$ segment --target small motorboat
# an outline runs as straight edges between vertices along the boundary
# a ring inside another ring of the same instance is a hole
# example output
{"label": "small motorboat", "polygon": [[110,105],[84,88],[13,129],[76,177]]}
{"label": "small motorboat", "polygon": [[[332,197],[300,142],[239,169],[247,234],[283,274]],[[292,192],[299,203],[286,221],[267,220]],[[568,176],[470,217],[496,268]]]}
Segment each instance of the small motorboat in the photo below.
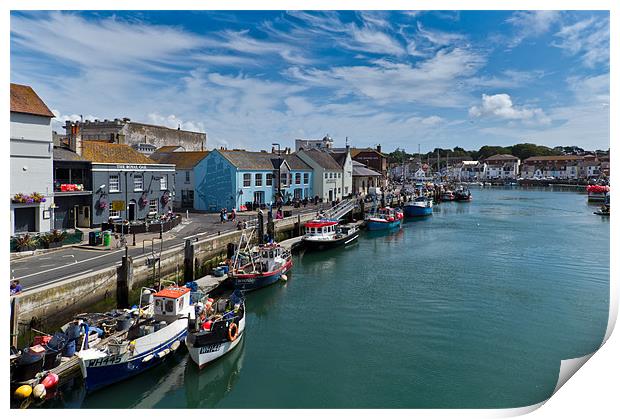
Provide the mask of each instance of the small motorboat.
{"label": "small motorboat", "polygon": [[433,211],[433,204],[432,199],[428,198],[424,196],[419,196],[414,199],[404,204],[403,208],[404,210],[404,215],[407,217],[416,217],[432,215]]}
{"label": "small motorboat", "polygon": [[308,222],[304,225],[305,231],[302,241],[306,248],[319,250],[331,248],[349,244],[358,238],[359,234],[359,230],[356,225],[352,224],[346,225],[339,225],[338,221],[325,219],[319,219]]}
{"label": "small motorboat", "polygon": [[216,300],[209,298],[203,303],[196,304],[194,312],[190,317],[188,325],[188,333],[185,340],[191,359],[202,369],[211,362],[221,357],[236,347],[242,339],[245,327],[245,303],[241,290],[236,290],[227,298],[221,298]]}
{"label": "small motorboat", "polygon": [[399,227],[401,227],[404,216],[401,210],[388,207],[380,209],[373,214],[369,214],[366,218],[366,226],[368,230],[386,230]]}
{"label": "small motorboat", "polygon": [[[183,341],[187,333],[188,318],[194,309],[190,299],[190,288],[179,287],[175,285],[164,288],[158,291],[142,288],[140,308],[134,310],[124,323],[116,326],[120,329],[110,337],[107,343],[96,348],[81,349],[78,353],[78,359],[87,392],[91,392],[134,376],[162,362],[166,356],[177,349]],[[142,299],[146,296],[148,303],[142,307]]]}

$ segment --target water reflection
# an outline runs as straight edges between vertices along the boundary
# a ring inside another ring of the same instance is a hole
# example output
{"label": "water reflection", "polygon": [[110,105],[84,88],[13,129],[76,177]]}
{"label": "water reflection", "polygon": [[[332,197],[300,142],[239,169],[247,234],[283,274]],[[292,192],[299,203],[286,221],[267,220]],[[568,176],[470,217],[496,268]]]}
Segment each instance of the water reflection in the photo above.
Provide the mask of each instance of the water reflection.
{"label": "water reflection", "polygon": [[184,370],[184,378],[183,382],[187,406],[193,408],[210,408],[217,407],[218,403],[233,389],[234,385],[238,382],[243,364],[245,349],[245,337],[240,344],[231,352],[201,370],[192,361],[186,363]]}

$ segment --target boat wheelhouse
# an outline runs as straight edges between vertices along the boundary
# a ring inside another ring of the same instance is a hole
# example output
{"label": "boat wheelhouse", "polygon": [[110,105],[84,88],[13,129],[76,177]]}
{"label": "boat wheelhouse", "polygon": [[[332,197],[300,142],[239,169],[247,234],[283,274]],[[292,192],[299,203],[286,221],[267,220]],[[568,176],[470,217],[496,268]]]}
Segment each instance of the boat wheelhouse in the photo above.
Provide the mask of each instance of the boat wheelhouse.
{"label": "boat wheelhouse", "polygon": [[338,221],[326,219],[320,219],[311,221],[305,224],[305,233],[301,240],[307,248],[314,249],[324,249],[348,244],[357,239],[359,235],[359,231],[356,225],[339,225]]}

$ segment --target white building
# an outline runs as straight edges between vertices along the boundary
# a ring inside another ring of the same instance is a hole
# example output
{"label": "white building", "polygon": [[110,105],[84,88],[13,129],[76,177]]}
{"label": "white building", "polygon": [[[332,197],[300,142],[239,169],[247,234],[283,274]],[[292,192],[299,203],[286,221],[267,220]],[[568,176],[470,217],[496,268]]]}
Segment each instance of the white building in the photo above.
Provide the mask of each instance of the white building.
{"label": "white building", "polygon": [[470,182],[483,180],[486,176],[487,164],[483,162],[475,161],[463,161],[462,164],[459,176],[459,180],[465,182]]}
{"label": "white building", "polygon": [[300,159],[312,168],[314,174],[313,176],[314,180],[313,187],[314,194],[325,201],[330,202],[336,200],[341,200],[343,197],[343,169],[329,152],[316,149],[302,150],[295,153]]}
{"label": "white building", "polygon": [[494,179],[515,179],[519,176],[520,159],[512,155],[504,154],[498,154],[489,157],[484,160],[486,167],[485,179],[491,180]]}
{"label": "white building", "polygon": [[11,209],[10,214],[11,234],[26,232],[50,232],[53,207],[53,145],[51,119],[55,116],[31,87],[10,83],[10,169],[11,173],[10,184]]}

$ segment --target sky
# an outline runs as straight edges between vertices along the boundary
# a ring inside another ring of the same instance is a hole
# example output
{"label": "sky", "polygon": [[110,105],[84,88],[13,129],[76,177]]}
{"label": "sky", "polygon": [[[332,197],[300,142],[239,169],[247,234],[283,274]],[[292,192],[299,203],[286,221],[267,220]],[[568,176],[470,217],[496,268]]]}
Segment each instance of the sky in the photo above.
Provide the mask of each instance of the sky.
{"label": "sky", "polygon": [[61,133],[64,120],[129,118],[136,121],[207,133],[208,147],[244,148],[251,150],[270,149],[273,142],[292,147],[296,138],[321,138],[329,133],[337,146],[344,146],[346,137],[353,147],[383,146],[383,150],[430,151],[436,147],[476,149],[484,145],[510,145],[524,141],[548,146],[575,145],[591,150],[609,148],[609,13],[584,11],[291,11],[83,11],[12,11],[11,16],[11,82],[31,85],[57,116],[53,127]]}

